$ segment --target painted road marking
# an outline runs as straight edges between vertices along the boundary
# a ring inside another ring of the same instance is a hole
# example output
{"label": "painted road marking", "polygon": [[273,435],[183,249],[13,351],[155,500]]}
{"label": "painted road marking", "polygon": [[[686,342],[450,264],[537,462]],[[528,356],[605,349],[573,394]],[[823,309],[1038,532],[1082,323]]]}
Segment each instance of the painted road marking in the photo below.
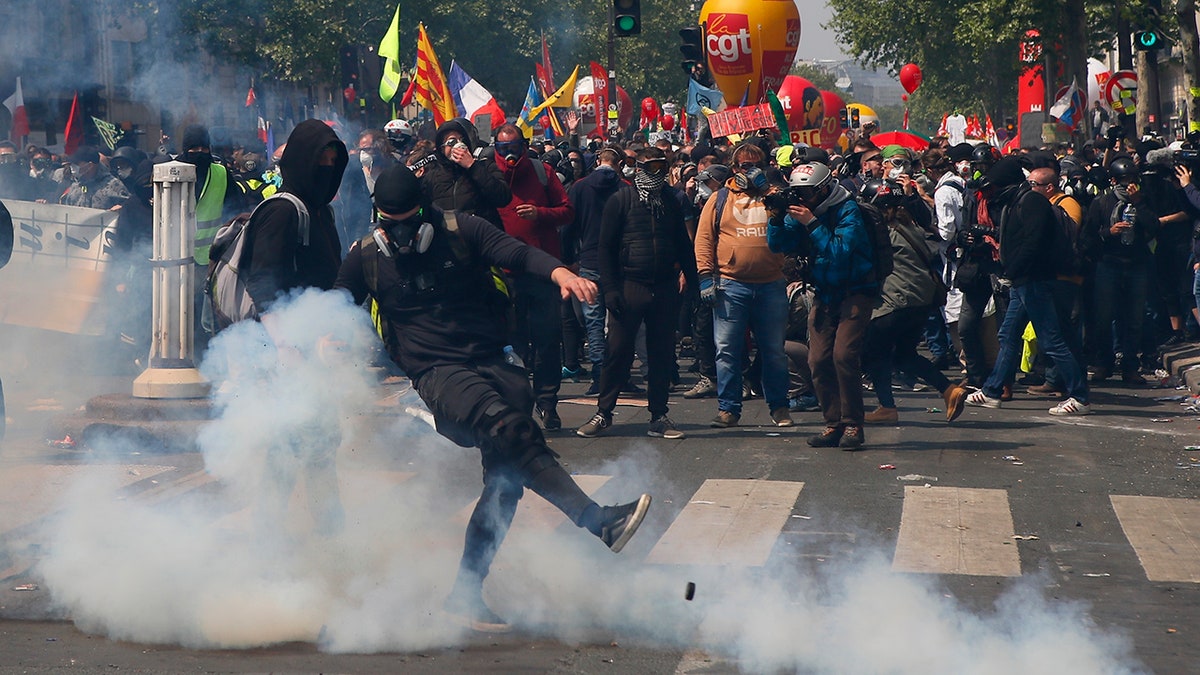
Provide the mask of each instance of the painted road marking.
{"label": "painted road marking", "polygon": [[1141,496],[1110,495],[1110,499],[1126,537],[1133,547],[1149,580],[1156,581],[1200,583],[1200,500]]}
{"label": "painted road marking", "polygon": [[1016,577],[1021,574],[1018,550],[1014,540],[1014,529],[1006,490],[992,489],[906,486],[900,530],[893,563],[893,570],[906,572]]}
{"label": "painted road marking", "polygon": [[108,480],[116,491],[139,481],[149,479],[176,468],[171,466],[134,464],[92,465],[83,464],[69,465],[45,465],[24,464],[0,467],[0,537],[36,521],[58,510],[72,486],[81,480],[89,478]]}
{"label": "painted road marking", "polygon": [[647,562],[659,564],[675,564],[729,565],[748,567],[764,565],[789,516],[805,483],[800,482],[724,479],[710,479],[705,481],[649,554]]}

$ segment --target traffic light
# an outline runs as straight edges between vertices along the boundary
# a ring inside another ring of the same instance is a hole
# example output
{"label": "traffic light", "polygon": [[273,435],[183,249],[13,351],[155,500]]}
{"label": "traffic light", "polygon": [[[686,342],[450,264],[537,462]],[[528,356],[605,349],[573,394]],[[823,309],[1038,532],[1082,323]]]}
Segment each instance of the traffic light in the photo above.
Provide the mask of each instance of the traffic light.
{"label": "traffic light", "polygon": [[850,128],[861,128],[860,109],[856,107],[851,109],[850,110]]}
{"label": "traffic light", "polygon": [[640,0],[613,0],[614,36],[619,37],[626,37],[641,34],[641,15]]}
{"label": "traffic light", "polygon": [[705,63],[705,57],[703,43],[703,32],[699,26],[684,27],[678,31],[682,41],[680,49],[684,59],[681,64],[684,71],[691,75],[697,64]]}
{"label": "traffic light", "polygon": [[844,107],[839,109],[839,121],[841,129],[849,129],[849,116],[847,108]]}
{"label": "traffic light", "polygon": [[1008,138],[1014,138],[1016,131],[1015,121],[1013,117],[1005,117],[1004,122],[1004,126],[1006,134]]}
{"label": "traffic light", "polygon": [[1165,40],[1162,34],[1157,31],[1150,30],[1134,32],[1134,45],[1137,50],[1147,51],[1160,49],[1163,48]]}

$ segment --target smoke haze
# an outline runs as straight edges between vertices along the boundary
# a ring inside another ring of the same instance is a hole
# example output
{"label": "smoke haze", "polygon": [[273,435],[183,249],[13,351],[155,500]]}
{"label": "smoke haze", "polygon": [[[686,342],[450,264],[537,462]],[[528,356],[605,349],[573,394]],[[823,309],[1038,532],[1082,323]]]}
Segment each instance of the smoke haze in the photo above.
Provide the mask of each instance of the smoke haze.
{"label": "smoke haze", "polygon": [[[246,648],[290,641],[315,642],[327,653],[358,653],[463,646],[478,640],[439,611],[457,568],[465,525],[464,510],[480,489],[478,452],[449,444],[418,417],[396,412],[417,403],[413,392],[401,393],[382,408],[371,363],[377,346],[363,313],[340,294],[309,291],[279,311],[274,340],[294,347],[278,353],[260,324],[239,324],[215,339],[202,370],[223,384],[214,397],[221,414],[200,435],[206,470],[217,481],[175,500],[113,499],[115,477],[93,473],[73,486],[60,515],[45,531],[47,556],[38,569],[54,600],[83,630],[116,639],[200,648]],[[779,555],[769,568],[746,570],[645,565],[641,560],[670,522],[671,503],[686,503],[690,493],[666,475],[654,446],[638,443],[617,461],[585,467],[585,473],[614,476],[595,495],[601,503],[625,502],[644,489],[656,495],[656,507],[625,553],[615,556],[592,536],[567,524],[549,529],[513,526],[484,589],[490,606],[525,633],[574,643],[612,640],[667,649],[700,648],[736,662],[744,672],[868,673],[1138,673],[1128,640],[1099,631],[1083,605],[1046,600],[1039,576],[1020,579],[986,612],[974,614],[939,588],[937,579],[894,574],[883,546],[856,545],[856,561],[815,572]],[[691,580],[698,586],[695,602],[683,601],[684,586]],[[323,473],[336,447],[336,481]],[[96,453],[128,453],[133,448],[113,446]]]}

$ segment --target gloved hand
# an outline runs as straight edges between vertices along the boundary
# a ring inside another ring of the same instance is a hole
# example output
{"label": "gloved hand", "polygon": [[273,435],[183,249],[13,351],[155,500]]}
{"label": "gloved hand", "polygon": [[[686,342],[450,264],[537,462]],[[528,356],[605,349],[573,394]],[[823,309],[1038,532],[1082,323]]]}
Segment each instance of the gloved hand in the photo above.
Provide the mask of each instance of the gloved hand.
{"label": "gloved hand", "polygon": [[604,292],[604,301],[606,310],[611,313],[615,317],[619,317],[624,309],[623,304],[623,299],[619,291],[609,291]]}
{"label": "gloved hand", "polygon": [[715,292],[716,290],[713,278],[705,276],[699,280],[699,290],[700,300],[707,304],[712,304],[715,300]]}

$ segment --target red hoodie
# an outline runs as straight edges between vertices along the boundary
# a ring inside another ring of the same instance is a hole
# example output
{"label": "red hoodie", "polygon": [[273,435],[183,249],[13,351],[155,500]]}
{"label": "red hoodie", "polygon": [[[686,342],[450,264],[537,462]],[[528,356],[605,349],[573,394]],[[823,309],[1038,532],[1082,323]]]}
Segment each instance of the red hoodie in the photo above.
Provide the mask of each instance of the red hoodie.
{"label": "red hoodie", "polygon": [[[527,156],[514,166],[503,166],[504,177],[511,190],[513,197],[509,204],[499,209],[505,232],[527,244],[533,246],[561,259],[561,244],[559,228],[573,222],[574,210],[567,197],[565,189],[553,169],[543,163],[548,183],[543,188],[533,164],[535,159]],[[516,207],[522,204],[532,204],[537,207],[537,217],[533,220],[522,218],[517,214]]]}

